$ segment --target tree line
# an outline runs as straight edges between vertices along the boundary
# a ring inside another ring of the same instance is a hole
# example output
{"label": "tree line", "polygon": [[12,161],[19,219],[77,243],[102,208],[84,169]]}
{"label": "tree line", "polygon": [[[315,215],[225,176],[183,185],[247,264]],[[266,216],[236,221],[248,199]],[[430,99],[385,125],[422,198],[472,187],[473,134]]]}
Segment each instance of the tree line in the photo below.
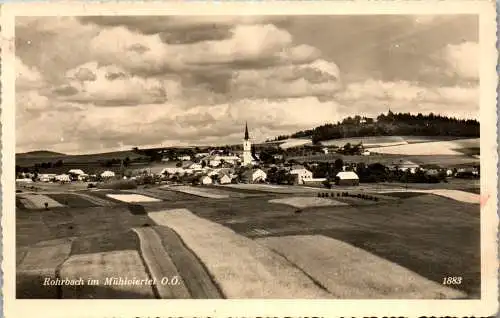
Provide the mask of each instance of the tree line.
{"label": "tree line", "polygon": [[311,138],[313,143],[316,143],[327,140],[353,137],[384,136],[398,135],[405,136],[411,135],[418,136],[438,136],[471,137],[469,138],[479,137],[480,129],[480,125],[477,120],[465,119],[460,119],[440,115],[436,115],[432,113],[425,115],[420,113],[416,115],[408,113],[394,113],[390,110],[388,113],[379,115],[376,119],[358,116],[348,117],[339,122],[322,125],[312,129],[299,131],[288,136],[282,135],[275,138],[274,141],[283,140],[289,138]]}

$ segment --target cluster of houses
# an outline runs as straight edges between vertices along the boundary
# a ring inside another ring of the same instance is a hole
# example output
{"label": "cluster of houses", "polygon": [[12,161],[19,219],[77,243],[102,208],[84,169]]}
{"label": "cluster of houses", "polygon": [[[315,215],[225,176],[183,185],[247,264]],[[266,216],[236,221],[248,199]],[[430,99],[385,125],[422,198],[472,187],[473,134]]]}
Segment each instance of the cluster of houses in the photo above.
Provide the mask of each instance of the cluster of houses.
{"label": "cluster of houses", "polygon": [[94,181],[115,178],[116,176],[115,172],[108,170],[104,171],[98,175],[94,174],[86,174],[83,170],[79,169],[70,169],[67,173],[59,174],[39,173],[41,174],[29,173],[21,173],[16,177],[16,182],[31,182],[35,181],[46,182],[51,182],[68,183],[74,181]]}

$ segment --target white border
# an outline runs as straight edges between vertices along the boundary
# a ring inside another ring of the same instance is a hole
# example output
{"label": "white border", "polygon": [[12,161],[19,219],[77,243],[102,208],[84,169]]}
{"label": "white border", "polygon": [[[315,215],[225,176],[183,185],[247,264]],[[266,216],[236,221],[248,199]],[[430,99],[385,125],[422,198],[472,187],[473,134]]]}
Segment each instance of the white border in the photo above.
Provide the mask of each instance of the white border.
{"label": "white border", "polygon": [[[497,256],[497,155],[496,70],[496,20],[495,3],[491,1],[431,1],[395,1],[319,2],[314,1],[294,2],[277,2],[215,3],[191,2],[95,3],[69,2],[38,4],[3,4],[1,10],[2,60],[1,76],[2,84],[2,109],[1,113],[2,133],[2,203],[4,302],[4,313],[6,317],[117,317],[186,317],[195,316],[199,317],[300,316],[328,317],[333,316],[356,317],[365,316],[491,316],[496,314],[498,305]],[[405,14],[478,14],[480,18],[480,28],[481,66],[480,70],[481,92],[480,98],[481,144],[481,189],[482,197],[490,196],[481,209],[481,240],[482,300],[273,300],[15,300],[15,188],[14,176],[15,154],[15,80],[14,24],[15,16],[96,15],[246,15],[278,14],[295,15],[346,14]]]}

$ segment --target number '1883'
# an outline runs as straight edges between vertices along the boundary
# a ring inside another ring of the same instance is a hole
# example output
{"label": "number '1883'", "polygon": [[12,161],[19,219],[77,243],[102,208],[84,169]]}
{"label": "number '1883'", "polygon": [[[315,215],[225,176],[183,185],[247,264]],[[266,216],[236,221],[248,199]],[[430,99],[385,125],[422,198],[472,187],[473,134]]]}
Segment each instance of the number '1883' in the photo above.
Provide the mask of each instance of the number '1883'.
{"label": "number '1883'", "polygon": [[454,277],[444,277],[443,280],[443,285],[460,285],[462,282],[462,277],[458,277],[452,276]]}

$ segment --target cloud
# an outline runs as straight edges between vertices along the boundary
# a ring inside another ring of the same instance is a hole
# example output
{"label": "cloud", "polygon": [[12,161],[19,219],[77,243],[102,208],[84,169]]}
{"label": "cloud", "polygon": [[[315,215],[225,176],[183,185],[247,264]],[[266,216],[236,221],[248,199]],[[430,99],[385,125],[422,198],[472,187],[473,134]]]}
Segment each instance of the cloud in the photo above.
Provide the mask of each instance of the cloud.
{"label": "cloud", "polygon": [[479,87],[464,87],[460,86],[442,87],[428,87],[405,81],[391,82],[386,82],[370,79],[365,81],[350,83],[343,91],[336,95],[337,100],[346,107],[351,107],[357,110],[374,115],[384,112],[389,108],[394,111],[399,112],[408,112],[412,113],[421,112],[432,112],[454,117],[455,116],[460,116],[464,118],[478,118],[479,114]]}
{"label": "cloud", "polygon": [[223,67],[238,67],[240,63],[262,63],[268,66],[292,63],[297,64],[310,62],[318,57],[319,53],[315,48],[305,45],[293,45],[292,37],[287,31],[280,29],[273,25],[238,25],[231,29],[229,38],[218,41],[206,41],[188,44],[165,44],[158,34],[146,35],[132,31],[124,27],[116,27],[104,29],[90,41],[90,47],[94,57],[100,62],[117,64],[133,72],[145,74],[159,74],[165,72],[179,72],[187,70],[196,71],[203,71]]}
{"label": "cloud", "polygon": [[319,96],[332,96],[340,87],[340,73],[338,68],[334,63],[323,60],[317,60],[309,64],[280,66],[266,69],[252,70],[242,70],[234,73],[231,83],[231,95],[240,98],[277,98],[296,97]]}
{"label": "cloud", "polygon": [[159,16],[155,17],[147,16],[141,17],[119,16],[80,17],[80,21],[87,24],[88,23],[109,27],[123,26],[135,31],[147,34],[152,34],[159,33],[163,31],[170,31],[200,29],[205,29],[208,27],[215,27],[239,25],[257,24],[266,23],[278,23],[282,21],[286,21],[288,17],[280,16],[232,16],[226,15],[222,16],[208,15],[201,15],[197,16]]}
{"label": "cloud", "polygon": [[34,67],[30,67],[24,64],[20,58],[16,56],[15,62],[16,78],[16,89],[21,90],[37,88],[43,85],[43,78],[40,72]]}
{"label": "cloud", "polygon": [[163,103],[167,100],[167,96],[164,83],[160,80],[149,78],[143,78],[131,75],[122,69],[118,67],[110,65],[106,66],[100,66],[95,62],[91,62],[70,70],[65,74],[69,82],[52,90],[59,100],[93,104],[99,106],[116,106],[148,104]]}
{"label": "cloud", "polygon": [[48,81],[57,81],[69,69],[85,63],[92,59],[89,45],[89,41],[98,34],[100,30],[94,26],[86,26],[81,24],[76,17],[16,17],[16,53],[18,57],[22,59],[25,64],[38,69]]}
{"label": "cloud", "polygon": [[453,75],[458,75],[458,76],[468,80],[477,80],[479,77],[479,43],[475,42],[465,42],[460,44],[450,44],[445,47],[443,54],[443,58],[447,65],[449,73]]}

